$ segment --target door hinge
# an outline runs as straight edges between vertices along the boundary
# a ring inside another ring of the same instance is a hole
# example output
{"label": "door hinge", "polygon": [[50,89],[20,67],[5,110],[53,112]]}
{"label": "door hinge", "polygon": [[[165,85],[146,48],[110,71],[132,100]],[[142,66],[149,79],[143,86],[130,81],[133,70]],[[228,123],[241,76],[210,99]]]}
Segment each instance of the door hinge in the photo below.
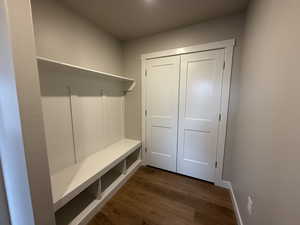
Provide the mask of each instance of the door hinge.
{"label": "door hinge", "polygon": [[224,60],[223,66],[223,70],[225,70],[225,69],[226,64]]}
{"label": "door hinge", "polygon": [[219,114],[219,117],[218,118],[220,122],[222,120],[222,116],[220,112]]}
{"label": "door hinge", "polygon": [[217,161],[215,161],[215,168],[217,168]]}
{"label": "door hinge", "polygon": [[147,118],[147,110],[145,110],[145,115]]}

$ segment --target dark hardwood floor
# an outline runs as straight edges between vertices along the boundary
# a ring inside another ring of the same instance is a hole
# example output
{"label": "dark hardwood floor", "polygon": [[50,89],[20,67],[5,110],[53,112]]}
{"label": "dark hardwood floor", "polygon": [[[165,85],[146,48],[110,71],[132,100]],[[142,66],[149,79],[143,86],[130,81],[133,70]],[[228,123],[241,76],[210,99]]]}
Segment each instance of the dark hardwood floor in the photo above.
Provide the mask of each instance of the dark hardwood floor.
{"label": "dark hardwood floor", "polygon": [[88,225],[234,225],[236,224],[229,193],[226,189],[220,188],[206,182],[156,169],[148,167],[141,167],[133,176],[118,192],[102,209]]}

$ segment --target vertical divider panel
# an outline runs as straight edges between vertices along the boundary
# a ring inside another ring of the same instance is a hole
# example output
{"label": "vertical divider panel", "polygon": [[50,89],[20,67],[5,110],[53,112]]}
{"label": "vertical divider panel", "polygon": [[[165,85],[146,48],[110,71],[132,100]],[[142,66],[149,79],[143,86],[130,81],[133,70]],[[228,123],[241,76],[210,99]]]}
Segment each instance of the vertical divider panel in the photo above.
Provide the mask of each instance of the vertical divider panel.
{"label": "vertical divider panel", "polygon": [[106,91],[103,90],[102,92],[103,104],[103,123],[105,131],[104,136],[104,146],[108,146],[109,145],[110,135],[109,123],[108,110],[109,112],[108,97]]}
{"label": "vertical divider panel", "polygon": [[99,180],[97,194],[97,199],[101,199],[102,195],[102,185],[101,178],[100,176]]}
{"label": "vertical divider panel", "polygon": [[138,150],[138,160],[142,160],[142,152],[140,147]]}
{"label": "vertical divider panel", "polygon": [[104,148],[105,146],[105,135],[106,129],[104,121],[105,121],[104,112],[105,114],[104,96],[105,94],[103,89],[100,89],[100,91],[98,90],[100,94],[99,101],[97,101],[98,108],[97,112],[98,114],[97,118],[99,118],[97,123],[96,141],[97,145],[96,147],[96,151],[98,151]]}
{"label": "vertical divider panel", "polygon": [[86,189],[87,192],[95,198],[98,198],[98,194],[99,188],[100,183],[98,179],[97,181],[96,181],[87,188]]}
{"label": "vertical divider panel", "polygon": [[106,146],[108,146],[110,143],[110,134],[109,117],[108,115],[109,111],[109,98],[106,91],[102,90],[103,108],[103,126],[105,131],[104,136],[104,141],[103,145]]}
{"label": "vertical divider panel", "polygon": [[72,131],[73,145],[74,157],[75,163],[78,163],[78,152],[77,152],[78,150],[76,144],[75,138],[74,123],[73,112],[74,114],[73,109],[73,100],[74,102],[73,98],[74,98],[71,86],[67,86],[67,88],[69,92],[69,100],[70,108],[71,124]]}
{"label": "vertical divider panel", "polygon": [[121,122],[122,128],[122,138],[125,138],[125,109],[126,111],[125,106],[125,96],[124,94],[121,98],[123,99],[121,99],[122,109],[122,124]]}
{"label": "vertical divider panel", "polygon": [[122,174],[125,175],[127,174],[127,170],[126,159],[123,160],[123,165]]}

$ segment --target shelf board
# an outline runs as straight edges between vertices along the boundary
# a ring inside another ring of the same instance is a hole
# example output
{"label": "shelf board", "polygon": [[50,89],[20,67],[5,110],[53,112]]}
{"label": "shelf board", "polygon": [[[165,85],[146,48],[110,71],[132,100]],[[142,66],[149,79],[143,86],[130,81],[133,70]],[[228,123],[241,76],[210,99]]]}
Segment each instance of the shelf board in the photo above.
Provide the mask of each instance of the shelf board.
{"label": "shelf board", "polygon": [[125,91],[132,91],[135,86],[135,80],[127,77],[99,71],[94,70],[78,66],[62,62],[56,61],[52,59],[47,58],[38,56],[37,59],[39,70],[43,72],[44,71],[48,72],[51,71],[57,71],[62,72],[65,74],[80,74],[84,76],[89,76],[91,75],[109,79],[117,80],[123,82],[127,83],[126,87],[127,87]]}
{"label": "shelf board", "polygon": [[136,150],[141,146],[141,142],[136,140],[124,139],[111,145],[106,148],[95,153],[91,155],[77,164],[70,167],[66,168],[59,172],[52,175],[51,180],[53,202],[55,211],[59,209],[94,182],[98,179],[104,174],[115,166],[123,160],[130,154]]}

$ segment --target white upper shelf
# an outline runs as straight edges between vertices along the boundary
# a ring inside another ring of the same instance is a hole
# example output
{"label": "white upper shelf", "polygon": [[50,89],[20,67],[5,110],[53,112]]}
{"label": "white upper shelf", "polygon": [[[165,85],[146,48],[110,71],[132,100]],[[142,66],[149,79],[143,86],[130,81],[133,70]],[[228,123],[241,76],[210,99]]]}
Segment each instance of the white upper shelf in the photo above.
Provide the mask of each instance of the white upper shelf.
{"label": "white upper shelf", "polygon": [[48,71],[51,69],[58,71],[57,70],[70,74],[81,74],[85,76],[91,75],[98,76],[98,77],[112,79],[127,83],[126,88],[127,86],[126,91],[132,91],[135,86],[135,80],[122,76],[108,73],[94,70],[66,63],[53,60],[48,58],[42,57],[37,57],[38,65],[39,69]]}

